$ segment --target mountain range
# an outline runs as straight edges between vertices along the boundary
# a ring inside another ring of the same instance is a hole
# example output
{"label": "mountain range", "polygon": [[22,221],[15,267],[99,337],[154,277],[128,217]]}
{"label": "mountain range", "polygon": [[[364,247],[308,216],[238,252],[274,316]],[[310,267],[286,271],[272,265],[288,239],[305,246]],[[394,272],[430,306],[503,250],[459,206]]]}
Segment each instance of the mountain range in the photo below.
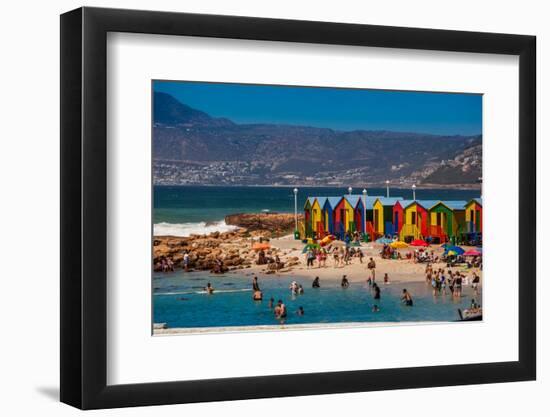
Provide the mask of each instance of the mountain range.
{"label": "mountain range", "polygon": [[481,175],[481,135],[469,136],[445,136],[421,133],[365,130],[344,131],[308,126],[273,124],[237,124],[225,118],[216,118],[182,103],[168,93],[154,92],[153,160],[155,184],[282,185],[365,185],[379,184],[389,179],[394,185],[415,183],[420,186],[453,186],[478,187]]}

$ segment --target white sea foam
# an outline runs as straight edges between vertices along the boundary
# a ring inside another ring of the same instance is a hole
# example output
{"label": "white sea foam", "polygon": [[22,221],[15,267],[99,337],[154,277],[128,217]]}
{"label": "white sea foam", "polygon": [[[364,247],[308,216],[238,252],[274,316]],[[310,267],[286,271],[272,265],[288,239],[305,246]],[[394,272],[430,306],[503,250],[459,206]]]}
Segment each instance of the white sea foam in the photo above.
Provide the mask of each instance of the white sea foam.
{"label": "white sea foam", "polygon": [[154,236],[170,236],[187,237],[193,234],[201,235],[205,234],[209,234],[213,232],[226,232],[238,229],[238,226],[227,225],[224,220],[214,222],[178,223],[171,223],[163,222],[154,224]]}

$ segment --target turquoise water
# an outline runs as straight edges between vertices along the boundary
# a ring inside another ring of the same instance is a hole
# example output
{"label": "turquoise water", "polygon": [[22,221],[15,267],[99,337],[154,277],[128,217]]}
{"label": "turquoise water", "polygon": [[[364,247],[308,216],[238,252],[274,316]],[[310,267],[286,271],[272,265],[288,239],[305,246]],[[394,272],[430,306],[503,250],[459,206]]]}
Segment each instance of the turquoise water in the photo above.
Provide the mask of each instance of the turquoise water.
{"label": "turquoise water", "polygon": [[[167,323],[169,328],[225,327],[236,326],[275,325],[280,323],[268,307],[269,298],[280,299],[287,305],[288,313],[285,324],[372,322],[381,322],[456,321],[458,317],[457,308],[469,308],[472,297],[481,303],[481,293],[474,298],[472,288],[464,287],[461,300],[454,300],[450,294],[433,297],[431,287],[424,283],[404,283],[394,282],[388,285],[380,284],[381,292],[381,300],[374,300],[368,285],[364,283],[352,283],[348,289],[340,289],[339,282],[321,282],[321,289],[311,289],[311,278],[260,276],[259,283],[264,295],[264,301],[253,301],[251,287],[252,276],[245,276],[241,274],[211,275],[207,273],[186,273],[179,271],[174,273],[164,274],[156,274],[153,281],[154,291],[154,323]],[[415,305],[407,308],[399,301],[403,288],[407,288],[412,295]],[[305,290],[303,295],[293,296],[288,288],[293,279],[303,285]],[[215,293],[211,295],[205,294],[203,289],[209,281],[215,289]],[[301,305],[306,313],[299,317],[296,312]],[[375,303],[381,308],[377,313],[372,312],[372,307]]]}
{"label": "turquoise water", "polygon": [[[294,202],[293,187],[270,187],[260,186],[256,187],[186,186],[154,186],[154,200],[153,221],[155,225],[155,235],[170,234],[180,236],[186,236],[190,233],[208,233],[216,230],[223,231],[227,230],[223,221],[226,215],[237,213],[252,213],[267,210],[274,212],[294,212]],[[416,190],[417,199],[466,200],[479,196],[479,191],[473,190],[460,190],[444,189],[442,190]],[[298,200],[298,209],[300,213],[308,196],[339,196],[347,193],[346,188],[327,188],[299,187]],[[390,189],[390,196],[400,196],[408,199],[412,198],[411,189]],[[369,189],[369,195],[385,195],[386,189]],[[358,188],[355,192],[360,193]]]}

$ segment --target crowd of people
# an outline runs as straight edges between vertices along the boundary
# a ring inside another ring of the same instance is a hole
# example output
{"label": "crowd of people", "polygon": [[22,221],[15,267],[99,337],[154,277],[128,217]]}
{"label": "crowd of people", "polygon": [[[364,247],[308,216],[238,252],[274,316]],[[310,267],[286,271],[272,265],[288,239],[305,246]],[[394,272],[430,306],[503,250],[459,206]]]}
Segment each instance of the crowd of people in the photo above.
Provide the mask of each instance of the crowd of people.
{"label": "crowd of people", "polygon": [[480,277],[474,270],[469,276],[459,271],[454,272],[449,268],[446,272],[444,268],[434,269],[432,264],[427,264],[425,272],[426,276],[426,283],[432,287],[434,296],[442,294],[446,296],[448,288],[453,297],[458,298],[462,297],[462,292],[463,286],[471,285],[475,296],[476,294],[477,297],[480,283]]}
{"label": "crowd of people", "polygon": [[327,266],[327,259],[332,258],[333,260],[333,267],[340,268],[350,264],[354,258],[358,259],[360,263],[363,263],[364,254],[360,247],[352,247],[348,245],[346,246],[337,247],[333,245],[327,245],[327,247],[308,247],[305,253],[306,266],[308,269],[317,267],[318,268],[322,268]]}

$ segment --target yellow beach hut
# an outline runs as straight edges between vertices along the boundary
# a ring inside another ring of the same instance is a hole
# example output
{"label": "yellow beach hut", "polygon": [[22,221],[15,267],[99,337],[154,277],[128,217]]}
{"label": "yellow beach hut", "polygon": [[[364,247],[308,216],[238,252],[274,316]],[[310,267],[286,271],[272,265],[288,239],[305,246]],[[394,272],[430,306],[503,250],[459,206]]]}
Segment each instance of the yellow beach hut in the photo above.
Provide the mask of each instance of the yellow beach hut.
{"label": "yellow beach hut", "polygon": [[401,197],[384,197],[376,199],[373,205],[373,222],[374,228],[377,234],[382,235],[388,234],[392,235],[394,233],[393,222],[393,208],[396,202],[404,199]]}
{"label": "yellow beach hut", "polygon": [[313,230],[318,238],[325,236],[326,226],[325,212],[323,209],[327,199],[326,197],[315,197],[313,203],[311,207],[312,225]]}
{"label": "yellow beach hut", "polygon": [[466,233],[482,233],[482,198],[476,198],[469,201],[465,206],[465,211]]}

